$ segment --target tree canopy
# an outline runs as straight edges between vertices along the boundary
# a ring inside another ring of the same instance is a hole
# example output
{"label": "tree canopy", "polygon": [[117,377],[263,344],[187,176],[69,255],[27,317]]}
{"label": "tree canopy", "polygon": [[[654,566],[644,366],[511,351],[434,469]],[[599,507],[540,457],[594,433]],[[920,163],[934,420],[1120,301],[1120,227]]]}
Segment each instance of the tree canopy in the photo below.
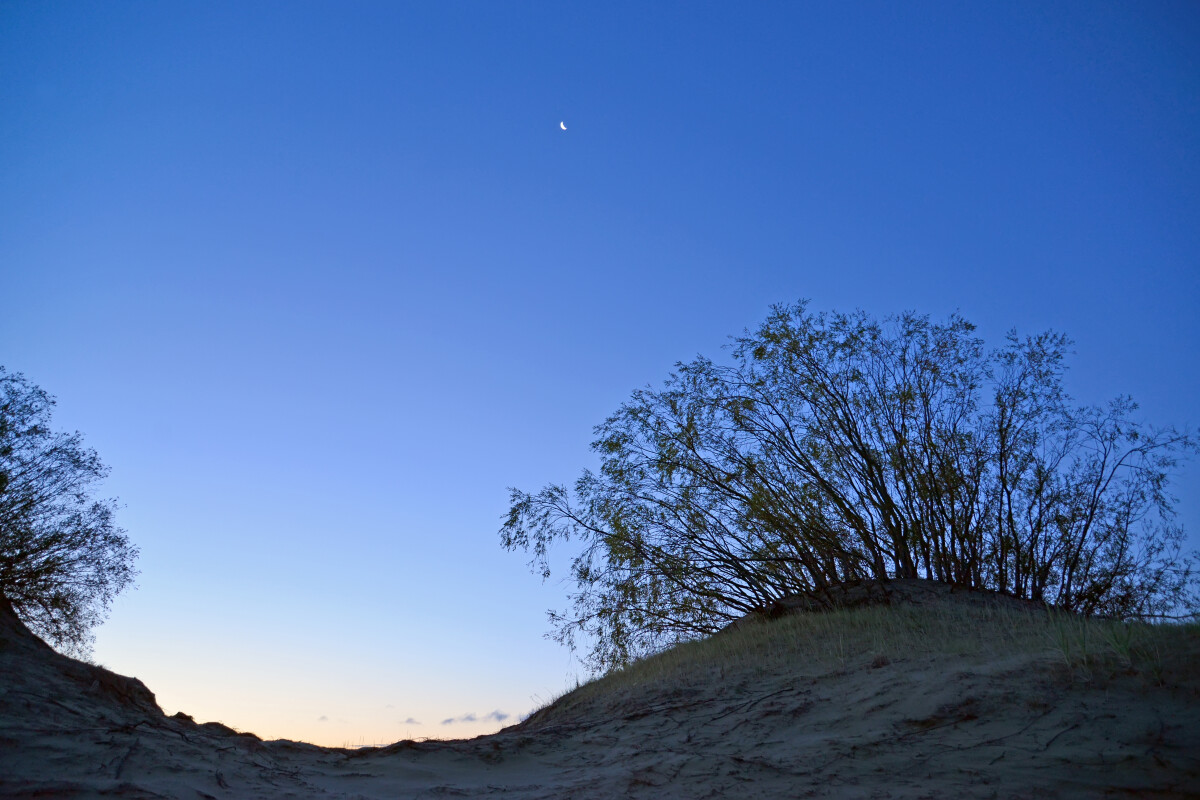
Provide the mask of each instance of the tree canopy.
{"label": "tree canopy", "polygon": [[607,670],[676,641],[708,634],[747,612],[768,609],[783,596],[861,579],[927,578],[998,591],[1083,613],[1131,617],[1196,607],[1197,556],[1186,556],[1167,483],[1180,458],[1197,451],[1190,432],[1140,422],[1132,399],[1122,396],[1101,407],[1075,405],[1062,385],[1069,339],[1054,331],[1023,338],[1011,331],[1002,345],[988,350],[969,322],[956,314],[941,322],[910,312],[879,321],[863,313],[814,313],[802,302],[774,307],[764,324],[731,340],[727,364],[701,357],[678,365],[660,389],[640,389],[595,430],[600,472],[584,471],[573,490],[550,484],[534,494],[511,489],[511,507],[500,532],[503,546],[532,553],[531,566],[548,577],[550,547],[558,540],[575,540],[581,549],[571,564],[572,610],[551,613],[554,637],[574,647],[587,641],[591,666]]}
{"label": "tree canopy", "polygon": [[54,399],[19,373],[13,374],[0,367],[0,593],[31,630],[62,649],[82,655],[89,650],[92,629],[103,619],[114,597],[134,580],[137,551],[114,521],[115,500],[93,498],[93,489],[108,472],[94,450],[84,447],[80,433],[54,432],[50,426]]}

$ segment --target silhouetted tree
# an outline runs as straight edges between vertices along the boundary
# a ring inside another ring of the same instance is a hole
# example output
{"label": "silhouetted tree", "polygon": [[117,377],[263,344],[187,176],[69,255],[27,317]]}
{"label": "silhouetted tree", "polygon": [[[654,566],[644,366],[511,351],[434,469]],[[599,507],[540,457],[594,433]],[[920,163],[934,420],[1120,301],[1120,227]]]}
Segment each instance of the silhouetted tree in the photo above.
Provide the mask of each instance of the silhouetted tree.
{"label": "silhouetted tree", "polygon": [[115,501],[93,499],[92,490],[107,472],[95,451],[84,447],[80,433],[54,432],[50,427],[53,398],[18,374],[9,374],[0,366],[0,593],[33,631],[60,648],[82,655],[88,651],[92,628],[102,620],[113,598],[133,580],[137,551],[113,521]]}
{"label": "silhouetted tree", "polygon": [[1175,526],[1167,482],[1178,456],[1195,451],[1195,439],[1172,428],[1154,429],[1132,420],[1136,405],[1122,397],[1103,409],[1073,407],[1061,384],[1067,337],[1052,332],[1020,340],[1013,332],[1000,349],[987,352],[970,323],[955,315],[942,324],[909,312],[879,323],[864,314],[812,314],[803,303],[775,307],[763,326],[731,341],[732,363],[721,365],[702,357],[677,367],[660,390],[642,389],[596,429],[600,472],[584,471],[573,492],[554,484],[534,494],[511,490],[511,508],[500,533],[505,548],[531,551],[535,568],[548,576],[548,549],[555,540],[577,540],[583,548],[572,564],[573,610],[551,614],[555,638],[574,647],[581,636],[590,641],[592,666],[605,670],[676,641],[710,633],[746,612],[767,609],[780,597],[854,579],[928,578],[996,590],[1078,611],[1126,616],[1157,613],[1195,600],[1195,559],[1181,559],[1182,530]]}

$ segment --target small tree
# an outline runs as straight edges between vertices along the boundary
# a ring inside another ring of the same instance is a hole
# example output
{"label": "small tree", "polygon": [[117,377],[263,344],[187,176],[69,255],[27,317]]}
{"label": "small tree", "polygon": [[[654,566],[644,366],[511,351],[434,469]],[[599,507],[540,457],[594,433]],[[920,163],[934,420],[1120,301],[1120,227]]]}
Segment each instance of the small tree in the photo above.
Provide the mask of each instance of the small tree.
{"label": "small tree", "polygon": [[1161,612],[1194,599],[1194,562],[1179,557],[1184,532],[1175,525],[1167,483],[1177,457],[1197,448],[1190,434],[1137,424],[1132,401],[1120,399],[1103,409],[1073,407],[1061,384],[1067,338],[1051,332],[1022,340],[1012,333],[1001,348],[988,352],[969,322],[955,315],[942,324],[911,312],[878,323],[864,314],[812,314],[801,304],[775,307],[764,325],[733,340],[729,365],[702,358],[678,366],[661,390],[641,389],[597,429],[593,448],[603,459],[598,475],[586,470],[572,493],[554,484],[533,495],[515,489],[501,535],[505,548],[531,550],[535,567],[548,576],[548,551],[554,540],[578,540],[584,547],[572,565],[573,611],[551,615],[555,638],[574,646],[580,636],[590,641],[592,666],[604,670],[676,641],[707,634],[746,612],[768,608],[785,594],[820,591],[852,579],[927,578],[1004,592],[1078,611],[1128,616]]}
{"label": "small tree", "polygon": [[92,489],[108,473],[95,451],[84,447],[80,433],[53,432],[50,427],[53,398],[18,374],[9,374],[0,366],[0,593],[30,629],[61,649],[85,655],[92,640],[91,629],[102,621],[114,597],[132,581],[137,550],[113,521],[115,501],[93,499]]}

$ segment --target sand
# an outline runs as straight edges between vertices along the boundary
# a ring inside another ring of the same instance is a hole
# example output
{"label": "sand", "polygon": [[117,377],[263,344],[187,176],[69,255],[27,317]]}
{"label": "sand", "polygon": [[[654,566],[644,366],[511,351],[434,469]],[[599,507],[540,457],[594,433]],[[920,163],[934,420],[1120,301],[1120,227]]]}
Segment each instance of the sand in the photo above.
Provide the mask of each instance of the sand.
{"label": "sand", "polygon": [[[767,671],[749,661],[710,656],[649,678],[617,680],[581,689],[498,734],[459,741],[401,742],[388,747],[350,750],[260,739],[216,724],[163,715],[142,683],[59,655],[30,634],[8,608],[0,609],[0,797],[259,798],[396,798],[481,797],[532,798],[885,797],[914,798],[1200,797],[1200,644],[1193,635],[1184,651],[1156,661],[1152,671],[1114,666],[1073,667],[1055,650],[1001,654],[930,652],[885,656],[864,651],[844,653],[830,663],[772,662]],[[723,635],[736,648],[738,632]]]}

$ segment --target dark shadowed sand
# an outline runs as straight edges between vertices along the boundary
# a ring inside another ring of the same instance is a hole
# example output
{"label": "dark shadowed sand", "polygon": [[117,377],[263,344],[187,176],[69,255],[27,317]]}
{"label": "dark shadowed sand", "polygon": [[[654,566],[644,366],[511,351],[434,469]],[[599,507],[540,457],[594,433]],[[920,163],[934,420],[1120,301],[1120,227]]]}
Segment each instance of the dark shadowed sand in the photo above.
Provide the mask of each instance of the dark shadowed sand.
{"label": "dark shadowed sand", "polygon": [[[846,633],[763,620],[719,635],[720,643],[696,647],[572,692],[517,726],[473,740],[395,744],[384,748],[346,750],[259,738],[162,712],[141,682],[60,656],[29,633],[6,606],[0,614],[0,797],[261,798],[393,798],[502,796],[516,798],[895,797],[925,798],[1200,797],[1200,638],[1193,629],[1172,637],[1168,653],[1151,641],[1137,655],[1097,644],[1078,654],[1059,628],[1060,647],[1043,615],[991,610],[948,597],[905,610],[902,624],[878,620],[880,614],[902,614],[893,607],[838,614],[876,614],[846,619]],[[1014,643],[1045,640],[1045,646],[960,647],[955,624],[969,636],[990,625],[1006,625]],[[895,631],[915,631],[919,647]],[[926,614],[952,621],[926,625]]]}

